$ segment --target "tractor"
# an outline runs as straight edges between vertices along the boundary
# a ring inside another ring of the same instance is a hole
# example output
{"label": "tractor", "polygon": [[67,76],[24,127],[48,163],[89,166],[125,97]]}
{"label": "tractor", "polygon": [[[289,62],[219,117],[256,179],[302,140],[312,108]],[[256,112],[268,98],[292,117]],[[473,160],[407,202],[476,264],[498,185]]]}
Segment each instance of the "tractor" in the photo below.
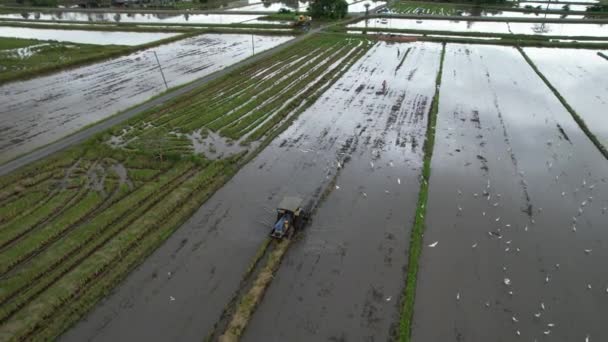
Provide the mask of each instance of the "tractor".
{"label": "tractor", "polygon": [[302,199],[298,197],[284,197],[277,209],[277,218],[271,231],[270,236],[277,239],[281,239],[285,237],[291,237],[295,231],[303,228],[308,218],[309,213],[306,209],[302,208]]}

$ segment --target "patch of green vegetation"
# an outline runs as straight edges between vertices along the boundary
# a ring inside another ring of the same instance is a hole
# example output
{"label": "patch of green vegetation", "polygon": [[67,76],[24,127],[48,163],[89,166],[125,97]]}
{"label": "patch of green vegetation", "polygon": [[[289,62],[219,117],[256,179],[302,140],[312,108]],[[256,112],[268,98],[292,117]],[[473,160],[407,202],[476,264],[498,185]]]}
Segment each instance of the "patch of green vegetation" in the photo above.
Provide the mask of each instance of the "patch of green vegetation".
{"label": "patch of green vegetation", "polygon": [[[256,63],[236,70],[164,105],[150,110],[75,147],[0,178],[0,203],[9,209],[0,212],[4,218],[0,225],[4,242],[0,267],[3,279],[0,289],[0,322],[3,336],[17,340],[52,340],[77,320],[131,270],[178,228],[203,202],[278,134],[329,85],[372,45],[363,37],[347,40],[335,35],[317,35]],[[220,131],[227,127],[242,127],[232,132],[245,140],[247,132],[260,132],[256,141],[259,147],[251,151],[246,148],[214,160],[194,151],[188,134],[201,131],[203,137]],[[15,210],[38,197],[46,199],[31,215],[15,214]],[[271,115],[252,118],[260,107],[268,109]],[[110,143],[111,136],[120,136],[122,143],[115,146]],[[310,97],[299,103],[304,94]],[[151,144],[156,140],[164,143]]]}
{"label": "patch of green vegetation", "polygon": [[282,12],[284,13],[274,13],[258,18],[259,20],[276,21],[295,21],[299,15],[307,15],[307,13],[293,12],[286,13]]}
{"label": "patch of green vegetation", "polygon": [[0,38],[0,82],[4,82],[8,80],[20,78],[24,75],[33,74],[50,69],[57,70],[59,67],[76,63],[80,61],[89,59],[100,54],[112,54],[126,50],[124,46],[109,45],[105,46],[65,43],[49,41],[24,40],[12,38]]}
{"label": "patch of green vegetation", "polygon": [[586,124],[583,119],[569,104],[558,91],[541,72],[521,47],[518,46],[517,48],[527,62],[535,72],[543,81],[558,99],[564,107],[572,116],[579,126],[592,142],[604,156],[604,157],[608,159],[608,150],[591,131]]}
{"label": "patch of green vegetation", "polygon": [[240,338],[258,304],[261,300],[275,273],[279,266],[281,261],[291,242],[291,239],[284,239],[279,242],[276,242],[272,251],[266,263],[257,276],[248,292],[243,296],[238,304],[232,317],[223,335],[218,339],[221,341],[238,341]]}
{"label": "patch of green vegetation", "polygon": [[[79,66],[106,59],[111,58],[171,42],[191,36],[197,33],[187,33],[137,46],[99,45],[64,43],[49,41],[26,40],[19,49],[9,48],[0,50],[0,84],[34,77],[68,68]],[[14,38],[0,38],[0,42],[7,39],[6,46],[18,44]]]}
{"label": "patch of green vegetation", "polygon": [[14,38],[0,37],[0,53],[1,53],[5,50],[7,50],[21,48],[41,43],[41,41],[29,39],[22,39]]}
{"label": "patch of green vegetation", "polygon": [[437,117],[439,106],[439,99],[444,58],[445,56],[445,42],[440,57],[440,65],[438,73],[436,77],[436,90],[433,98],[428,120],[426,139],[423,146],[424,156],[422,174],[416,212],[410,242],[407,268],[406,285],[403,297],[403,304],[400,321],[399,338],[401,342],[408,342],[411,338],[411,330],[416,292],[417,276],[419,265],[419,260],[423,246],[423,236],[425,228],[426,209],[429,185],[431,173],[431,163],[435,138],[435,129],[437,122]]}

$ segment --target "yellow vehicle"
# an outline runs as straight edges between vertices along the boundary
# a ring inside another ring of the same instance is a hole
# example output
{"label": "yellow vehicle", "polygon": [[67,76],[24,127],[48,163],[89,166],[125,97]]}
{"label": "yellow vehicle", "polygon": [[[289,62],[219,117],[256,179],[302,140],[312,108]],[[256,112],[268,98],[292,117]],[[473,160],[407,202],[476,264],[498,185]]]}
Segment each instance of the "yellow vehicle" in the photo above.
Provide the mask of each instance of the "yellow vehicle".
{"label": "yellow vehicle", "polygon": [[296,19],[295,26],[306,26],[310,25],[311,18],[310,16],[302,15],[298,15]]}

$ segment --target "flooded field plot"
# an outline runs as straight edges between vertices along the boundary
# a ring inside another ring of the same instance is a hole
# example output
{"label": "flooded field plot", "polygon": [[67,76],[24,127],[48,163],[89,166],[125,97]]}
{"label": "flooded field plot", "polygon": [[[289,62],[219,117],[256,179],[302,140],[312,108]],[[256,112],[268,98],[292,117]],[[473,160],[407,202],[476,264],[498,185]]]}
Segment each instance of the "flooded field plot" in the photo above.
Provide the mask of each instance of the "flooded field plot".
{"label": "flooded field plot", "polygon": [[[303,110],[372,46],[364,39],[345,39],[322,36],[304,41],[231,75],[217,79],[177,100],[94,138],[88,143],[14,174],[0,178],[1,192],[0,220],[2,257],[0,261],[1,287],[0,338],[44,340],[56,337],[90,307],[123,277],[132,265],[153,250],[204,202],[236,169],[249,148],[261,142],[269,142],[285,120]],[[276,150],[266,149],[264,159],[277,162],[269,173],[253,161],[232,181],[213,196],[186,225],[121,285],[117,291],[63,339],[70,340],[144,339],[157,341],[202,339],[208,334],[230,300],[252,258],[267,235],[263,206],[274,207],[273,193],[289,185],[293,191],[316,191],[309,185],[324,180],[327,174],[323,167],[301,167],[318,160],[321,166],[325,162],[315,154],[288,154],[295,163],[281,163]],[[239,250],[227,259],[226,251]],[[327,162],[333,163],[335,154],[331,153]],[[15,209],[26,205],[27,213]],[[327,136],[326,145],[336,143]],[[239,145],[238,141],[248,141],[248,146]]]}
{"label": "flooded field plot", "polygon": [[[1,162],[63,137],[89,124],[103,119],[117,112],[142,102],[151,97],[165,91],[165,86],[153,53],[157,54],[169,87],[178,86],[216,71],[246,58],[252,55],[252,36],[235,34],[207,34],[189,38],[104,62],[27,81],[8,84],[0,87],[1,101],[0,114],[0,162]],[[292,39],[288,36],[254,36],[255,52],[260,52]]]}
{"label": "flooded field plot", "polygon": [[[277,150],[276,155],[294,155],[323,161],[323,169],[335,170],[331,191],[300,238],[294,242],[245,333],[244,341],[275,341],[390,340],[399,315],[401,290],[404,283],[410,226],[416,209],[427,119],[439,66],[441,45],[432,43],[392,44],[379,43],[313,105],[300,118],[281,143],[286,146]],[[264,172],[276,174],[274,163],[263,167]],[[382,82],[387,81],[387,91],[382,91]]]}
{"label": "flooded field plot", "polygon": [[525,52],[549,81],[584,120],[589,128],[604,146],[608,148],[608,77],[608,61],[604,59],[594,50],[568,49],[526,48]]}
{"label": "flooded field plot", "polygon": [[434,30],[460,32],[477,32],[490,33],[540,35],[571,36],[608,37],[608,25],[596,24],[587,24],[583,23],[579,24],[541,23],[505,22],[473,21],[433,20],[399,19],[387,19],[385,23],[379,19],[373,19],[367,21],[367,26],[365,21],[361,21],[350,25],[347,27],[357,27],[362,28],[366,27],[377,29],[387,29]]}
{"label": "flooded field plot", "polygon": [[99,54],[119,52],[126,50],[126,47],[113,45],[107,46],[89,45],[25,39],[8,38],[0,37],[0,83],[4,83],[10,80],[14,80],[24,76],[28,76],[60,66],[99,56]]}
{"label": "flooded field plot", "polygon": [[541,19],[556,19],[561,18],[576,19],[580,19],[584,17],[583,15],[569,15],[565,16],[561,14],[552,14],[531,12],[511,11],[494,10],[486,9],[483,10],[464,6],[455,6],[448,3],[428,4],[419,5],[415,4],[409,4],[407,2],[390,5],[390,8],[393,13],[408,14],[442,15],[449,16],[458,16],[456,15],[467,16],[494,17],[511,17]]}
{"label": "flooded field plot", "polygon": [[[305,125],[293,126],[280,135],[215,194],[173,235],[107,299],[62,339],[66,341],[129,339],[162,341],[175,340],[192,341],[208,335],[240,285],[240,281],[263,242],[268,238],[268,226],[276,216],[275,207],[285,194],[298,194],[305,198],[312,198],[335,171],[336,156],[345,143],[340,137],[323,134],[316,121],[307,121]],[[348,67],[364,54],[371,44],[364,40],[349,40],[321,37],[308,40],[281,52],[265,63],[248,69],[228,82],[207,89],[174,108],[154,113],[123,133],[118,129],[114,132],[123,138],[123,150],[134,148],[148,148],[146,142],[166,138],[169,153],[191,153],[225,159],[239,157],[225,150],[217,141],[230,139],[241,153],[248,147],[239,146],[239,140],[249,141],[273,132],[287,119],[310,106],[312,101],[344,73]],[[202,130],[205,135],[209,129],[222,138],[212,140],[189,137]],[[324,117],[323,126],[332,124],[332,117]]]}
{"label": "flooded field plot", "polygon": [[177,35],[177,33],[158,33],[136,32],[112,32],[76,30],[65,30],[45,29],[18,27],[4,27],[0,26],[0,37],[8,37],[26,39],[51,40],[66,42],[85,44],[108,45],[127,45],[132,46],[139,45],[167,38]]}
{"label": "flooded field plot", "polygon": [[369,9],[370,11],[387,4],[387,2],[383,1],[362,0],[364,1],[347,1],[349,4],[348,8],[348,12],[352,13],[356,13],[365,12],[366,8],[365,9],[365,5],[369,5]]}
{"label": "flooded field plot", "polygon": [[288,9],[293,11],[297,10],[304,11],[309,5],[309,3],[300,1],[294,2],[272,2],[269,1],[265,2],[261,2],[245,6],[233,8],[228,11],[257,11],[272,12],[276,12],[283,8]]}
{"label": "flooded field plot", "polygon": [[[518,2],[516,6],[520,8],[530,8],[530,5],[533,9],[548,10],[560,10],[581,11],[586,11],[588,7],[593,5],[593,2],[588,5],[574,4],[569,4],[556,2],[552,2],[546,1],[548,2]],[[585,0],[581,2],[586,2]],[[567,6],[566,8],[563,6]]]}
{"label": "flooded field plot", "polygon": [[413,323],[413,341],[517,341],[602,341],[608,338],[604,319],[608,314],[608,274],[603,270],[608,253],[606,224],[608,217],[608,163],[517,50],[510,47],[459,45],[447,45],[440,95],[435,147],[432,163],[424,244],[421,256]]}
{"label": "flooded field plot", "polygon": [[25,13],[8,13],[0,14],[0,19],[6,19],[50,21],[106,22],[109,23],[140,23],[169,24],[228,24],[248,22],[259,17],[259,15],[225,14],[182,14],[178,15],[172,14],[153,14],[149,13],[145,14],[129,13],[102,13],[70,12],[47,13],[31,12]]}

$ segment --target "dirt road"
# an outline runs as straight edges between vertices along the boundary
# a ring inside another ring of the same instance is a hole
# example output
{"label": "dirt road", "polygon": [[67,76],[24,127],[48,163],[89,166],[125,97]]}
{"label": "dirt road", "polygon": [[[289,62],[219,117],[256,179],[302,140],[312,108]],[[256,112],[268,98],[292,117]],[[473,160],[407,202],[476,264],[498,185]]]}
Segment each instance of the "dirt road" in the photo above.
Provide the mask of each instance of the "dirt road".
{"label": "dirt road", "polygon": [[[0,87],[1,100],[0,113],[0,163],[59,139],[84,127],[144,101],[164,91],[165,87],[153,51],[157,54],[169,87],[174,87],[213,73],[252,55],[252,36],[235,34],[204,34],[138,52],[104,62],[22,82],[15,82]],[[292,39],[290,36],[255,36],[255,52],[259,53]]]}
{"label": "dirt road", "polygon": [[[310,117],[334,117],[333,125],[328,128],[328,136],[337,136],[349,143],[343,157],[347,160],[335,181],[336,186],[320,207],[309,226],[292,246],[245,333],[244,341],[317,341],[390,340],[399,319],[400,299],[404,284],[411,225],[416,209],[428,112],[435,89],[435,79],[439,68],[440,44],[414,43],[410,44],[380,44],[343,78],[340,86],[326,93],[325,99],[309,109]],[[387,93],[381,91],[384,79],[387,83]]]}
{"label": "dirt road", "polygon": [[605,271],[605,261],[608,256],[607,233],[608,163],[580,129],[570,115],[514,48],[504,47],[448,44],[443,71],[435,150],[433,155],[424,246],[420,262],[413,326],[413,341],[513,341],[519,339],[529,341],[586,341],[602,341],[608,339],[604,321],[608,314],[608,275]]}

